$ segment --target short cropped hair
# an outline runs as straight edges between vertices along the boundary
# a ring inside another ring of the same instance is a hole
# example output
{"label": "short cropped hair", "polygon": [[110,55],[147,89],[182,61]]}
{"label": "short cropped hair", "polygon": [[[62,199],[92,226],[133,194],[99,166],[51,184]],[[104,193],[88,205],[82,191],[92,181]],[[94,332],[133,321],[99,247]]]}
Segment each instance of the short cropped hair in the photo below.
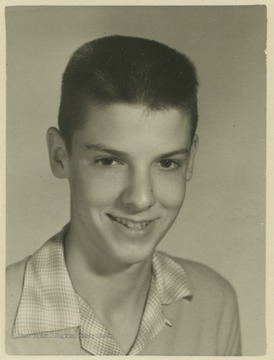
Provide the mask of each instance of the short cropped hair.
{"label": "short cropped hair", "polygon": [[115,103],[142,104],[150,110],[162,110],[172,108],[186,111],[190,115],[193,136],[196,130],[198,118],[197,101],[197,95],[198,81],[195,67],[185,55],[167,46],[156,41],[136,37],[120,36],[115,35],[97,39],[87,43],[74,52],[63,74],[61,99],[58,120],[59,128],[68,150],[71,150],[71,142],[73,133],[84,125],[86,112],[89,105],[107,105]]}

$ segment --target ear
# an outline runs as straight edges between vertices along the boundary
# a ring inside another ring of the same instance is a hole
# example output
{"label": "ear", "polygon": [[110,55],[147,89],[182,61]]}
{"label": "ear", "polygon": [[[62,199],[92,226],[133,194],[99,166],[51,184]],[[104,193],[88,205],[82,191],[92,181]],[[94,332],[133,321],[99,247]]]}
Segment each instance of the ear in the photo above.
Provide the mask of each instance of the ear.
{"label": "ear", "polygon": [[189,157],[187,170],[186,179],[188,182],[192,177],[194,164],[194,160],[196,152],[198,148],[198,143],[199,139],[197,134],[195,134],[192,141],[192,145],[191,145]]}
{"label": "ear", "polygon": [[58,129],[52,127],[47,130],[47,143],[49,155],[50,164],[52,172],[57,178],[67,178],[68,170],[67,159],[68,161],[68,155],[66,147],[63,139]]}

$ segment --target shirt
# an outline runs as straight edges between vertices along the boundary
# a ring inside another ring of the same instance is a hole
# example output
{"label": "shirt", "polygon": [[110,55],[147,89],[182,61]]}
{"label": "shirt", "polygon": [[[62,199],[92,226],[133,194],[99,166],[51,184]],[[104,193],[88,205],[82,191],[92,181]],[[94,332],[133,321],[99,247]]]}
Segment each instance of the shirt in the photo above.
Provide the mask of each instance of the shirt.
{"label": "shirt", "polygon": [[[13,354],[38,354],[62,354],[125,355],[119,345],[100,321],[88,304],[74,290],[69,277],[64,260],[63,243],[65,227],[61,232],[52,238],[26,261],[23,278],[23,283],[14,323],[12,327],[12,334],[7,335],[7,346]],[[188,308],[196,295],[193,291],[190,277],[186,270],[175,260],[163,253],[155,251],[152,262],[151,283],[144,311],[136,338],[128,354],[133,355],[157,354],[162,355],[184,355],[194,351],[198,356],[200,351],[206,352],[202,355],[217,355],[220,351],[223,356],[227,350],[236,355],[240,352],[240,338],[237,305],[234,292],[229,284],[217,274],[207,268],[207,277],[215,278],[215,290],[209,282],[209,289],[212,288],[212,298],[218,293],[216,284],[223,285],[221,291],[224,304],[214,309],[209,306],[205,309],[192,309],[189,314]],[[216,313],[210,321],[215,326],[213,333],[199,340],[203,335],[203,328],[212,315],[212,311]],[[187,317],[194,311],[192,330],[187,335],[185,327],[188,323]],[[200,346],[189,343],[188,337],[195,329],[193,334]],[[224,340],[221,335],[222,327],[227,327],[225,344],[221,345]],[[203,349],[205,338],[209,338],[211,344]],[[181,344],[187,343],[180,349],[176,343],[178,339]],[[185,262],[190,270],[194,263]],[[162,345],[169,341],[169,349]],[[229,312],[229,322],[226,318],[225,312]],[[10,266],[8,272],[14,271],[14,267]],[[13,296],[12,291],[7,291],[8,296]],[[161,346],[156,344],[163,338]],[[208,304],[206,298],[203,305]],[[196,327],[198,318],[200,325]],[[181,337],[178,332],[181,328]],[[207,317],[203,312],[208,312]],[[200,267],[196,263],[195,268]],[[231,295],[225,296],[225,292]]]}

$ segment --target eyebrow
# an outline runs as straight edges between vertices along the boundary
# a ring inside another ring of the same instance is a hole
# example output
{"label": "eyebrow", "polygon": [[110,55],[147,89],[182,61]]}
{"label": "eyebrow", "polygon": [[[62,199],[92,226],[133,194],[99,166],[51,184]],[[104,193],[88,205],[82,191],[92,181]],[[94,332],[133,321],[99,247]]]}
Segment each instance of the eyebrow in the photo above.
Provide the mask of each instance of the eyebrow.
{"label": "eyebrow", "polygon": [[[130,156],[126,153],[122,151],[117,150],[105,147],[103,144],[85,144],[85,148],[88,150],[98,151],[103,152],[114,155],[120,157],[127,157]],[[180,148],[182,149],[175,150],[171,152],[165,153],[159,155],[158,158],[166,158],[172,156],[184,154],[186,154],[190,151],[189,150],[188,148]]]}

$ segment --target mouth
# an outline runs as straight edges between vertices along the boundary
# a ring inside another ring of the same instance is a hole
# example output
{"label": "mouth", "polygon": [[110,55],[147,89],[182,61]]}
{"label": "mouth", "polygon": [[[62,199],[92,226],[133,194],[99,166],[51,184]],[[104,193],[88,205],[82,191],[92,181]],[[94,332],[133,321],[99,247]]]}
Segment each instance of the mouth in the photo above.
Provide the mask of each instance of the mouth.
{"label": "mouth", "polygon": [[132,230],[139,231],[145,229],[153,220],[138,221],[134,221],[119,217],[111,216],[113,215],[108,214],[108,217],[113,221],[115,221],[120,224]]}

